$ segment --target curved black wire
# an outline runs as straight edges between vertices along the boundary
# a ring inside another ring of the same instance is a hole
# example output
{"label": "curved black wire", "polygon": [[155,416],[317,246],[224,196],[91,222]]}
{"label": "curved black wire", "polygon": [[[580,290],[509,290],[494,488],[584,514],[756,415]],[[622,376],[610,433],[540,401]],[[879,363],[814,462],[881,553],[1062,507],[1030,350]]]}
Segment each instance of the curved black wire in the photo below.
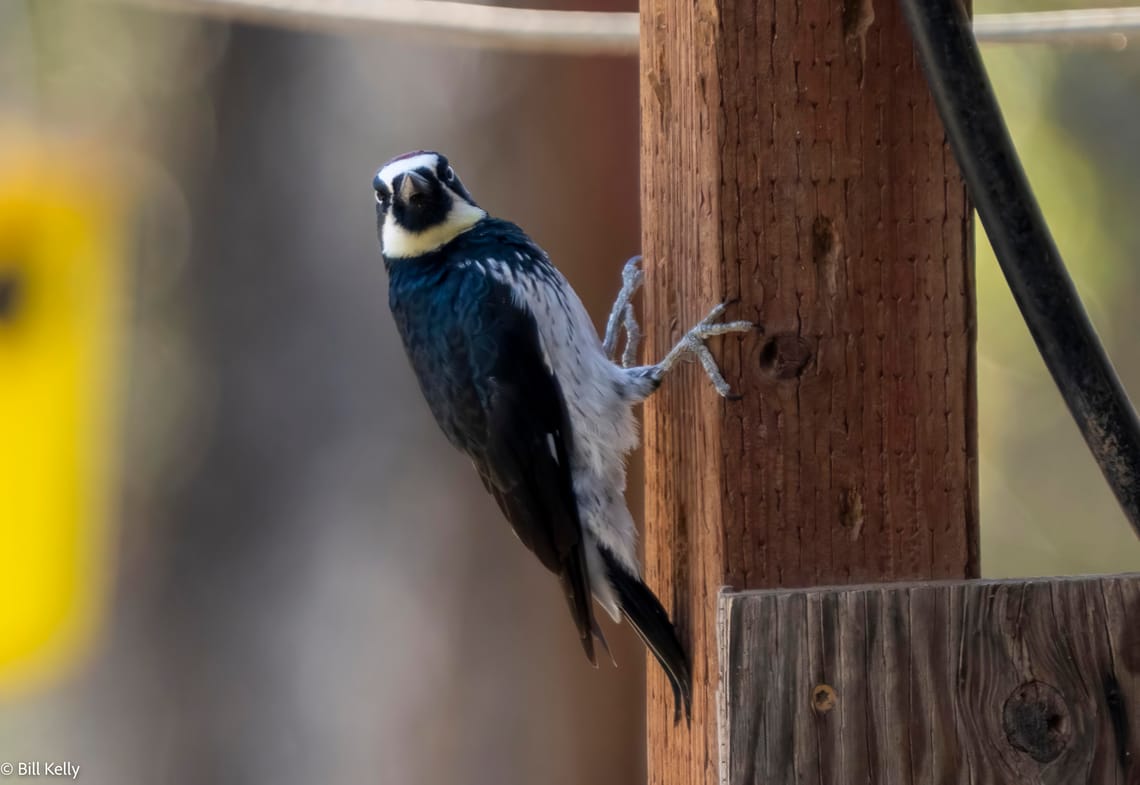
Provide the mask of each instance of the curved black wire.
{"label": "curved black wire", "polygon": [[943,123],[973,200],[1009,286],[1041,354],[1092,453],[1135,530],[1140,537],[1140,423],[1087,316],[1050,233],[1021,166],[981,60],[966,9],[959,0],[900,0]]}

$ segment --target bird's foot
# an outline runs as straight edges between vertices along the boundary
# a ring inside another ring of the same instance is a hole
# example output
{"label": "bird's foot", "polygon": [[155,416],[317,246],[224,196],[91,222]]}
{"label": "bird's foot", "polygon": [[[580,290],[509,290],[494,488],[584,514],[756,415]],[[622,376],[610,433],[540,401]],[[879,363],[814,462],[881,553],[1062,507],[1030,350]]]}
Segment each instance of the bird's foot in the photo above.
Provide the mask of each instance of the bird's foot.
{"label": "bird's foot", "polygon": [[733,398],[731,388],[723,376],[705,341],[710,337],[732,333],[747,333],[755,328],[753,322],[743,321],[721,322],[717,321],[725,312],[725,303],[714,307],[707,316],[685,334],[664,359],[656,367],[658,379],[662,376],[680,359],[686,355],[695,355],[718,393],[724,398]]}

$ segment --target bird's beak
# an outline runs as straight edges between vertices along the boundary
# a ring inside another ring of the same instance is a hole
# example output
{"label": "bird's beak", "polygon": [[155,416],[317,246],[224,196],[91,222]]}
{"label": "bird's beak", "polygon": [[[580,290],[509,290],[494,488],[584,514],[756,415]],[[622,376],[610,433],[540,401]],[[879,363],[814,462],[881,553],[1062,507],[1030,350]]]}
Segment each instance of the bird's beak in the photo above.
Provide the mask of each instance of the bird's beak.
{"label": "bird's beak", "polygon": [[428,179],[413,171],[408,171],[403,177],[400,186],[399,191],[400,199],[406,203],[409,202],[414,195],[427,193],[431,187]]}

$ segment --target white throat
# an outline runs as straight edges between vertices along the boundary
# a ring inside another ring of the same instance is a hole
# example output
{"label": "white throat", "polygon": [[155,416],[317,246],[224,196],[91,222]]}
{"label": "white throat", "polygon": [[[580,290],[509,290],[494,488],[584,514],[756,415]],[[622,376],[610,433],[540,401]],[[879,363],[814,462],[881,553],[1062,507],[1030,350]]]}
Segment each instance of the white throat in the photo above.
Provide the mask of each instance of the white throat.
{"label": "white throat", "polygon": [[486,211],[454,195],[452,206],[445,221],[428,229],[418,232],[411,232],[398,224],[390,211],[386,215],[382,230],[382,243],[384,255],[391,258],[412,258],[438,249],[462,233],[469,230],[480,220],[486,216]]}

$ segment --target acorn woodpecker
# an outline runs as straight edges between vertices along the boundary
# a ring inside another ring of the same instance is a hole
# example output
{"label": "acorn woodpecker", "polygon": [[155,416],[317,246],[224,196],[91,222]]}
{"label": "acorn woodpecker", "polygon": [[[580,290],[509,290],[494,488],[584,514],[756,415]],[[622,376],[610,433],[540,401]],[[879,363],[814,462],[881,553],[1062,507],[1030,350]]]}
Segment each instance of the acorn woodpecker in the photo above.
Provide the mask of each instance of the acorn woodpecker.
{"label": "acorn woodpecker", "polygon": [[[639,441],[633,408],[657,389],[666,373],[682,356],[695,355],[722,396],[730,391],[704,341],[709,336],[752,330],[751,322],[718,322],[724,306],[717,306],[656,365],[634,365],[639,335],[630,300],[643,280],[637,257],[625,264],[622,287],[601,340],[576,293],[542,249],[515,224],[489,216],[475,202],[443,154],[419,150],[390,160],[374,176],[378,230],[389,279],[389,305],[426,401],[448,440],[472,460],[488,492],[494,497],[519,539],[559,578],[587,657],[595,666],[594,637],[607,646],[592,612],[591,595],[616,622],[625,617],[664,669],[675,693],[675,718],[692,711],[689,661],[665,609],[641,579],[634,522],[625,502],[626,457]],[[614,361],[620,328],[627,332],[622,364]]]}

